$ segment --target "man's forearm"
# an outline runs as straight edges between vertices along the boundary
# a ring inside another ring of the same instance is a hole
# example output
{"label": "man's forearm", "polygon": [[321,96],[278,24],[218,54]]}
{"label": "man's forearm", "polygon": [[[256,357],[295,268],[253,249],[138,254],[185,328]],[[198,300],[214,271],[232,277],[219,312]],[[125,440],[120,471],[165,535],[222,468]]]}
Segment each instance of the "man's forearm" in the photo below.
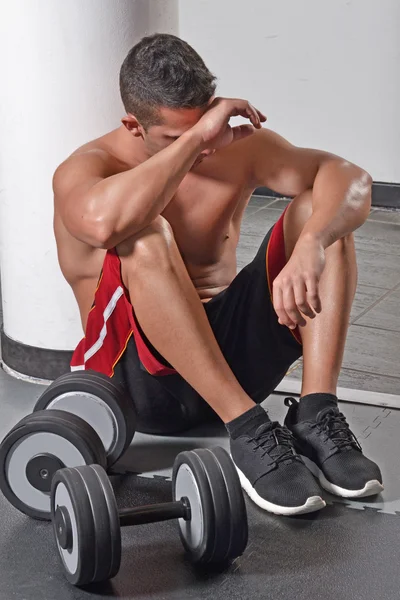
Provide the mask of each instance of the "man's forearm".
{"label": "man's forearm", "polygon": [[305,236],[311,235],[318,238],[325,249],[339,239],[354,231],[364,223],[370,211],[372,182],[370,175],[358,167],[345,161],[337,160],[330,160],[321,166],[316,176],[312,192],[313,198],[313,213],[306,224],[299,239],[299,241]]}
{"label": "man's forearm", "polygon": [[198,155],[202,150],[201,141],[195,133],[190,130],[175,142],[133,169],[107,178],[92,188],[91,193],[91,208],[97,216],[103,230],[104,247],[113,247],[147,226],[160,214],[173,197],[182,180],[190,169]]}

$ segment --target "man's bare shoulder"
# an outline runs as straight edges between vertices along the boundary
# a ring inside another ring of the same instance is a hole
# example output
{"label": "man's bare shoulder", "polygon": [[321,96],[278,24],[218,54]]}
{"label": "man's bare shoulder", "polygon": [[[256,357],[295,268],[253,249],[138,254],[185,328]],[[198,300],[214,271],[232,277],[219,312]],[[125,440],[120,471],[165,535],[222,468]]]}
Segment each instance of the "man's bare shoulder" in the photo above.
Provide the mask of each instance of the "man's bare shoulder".
{"label": "man's bare shoulder", "polygon": [[224,156],[229,160],[238,159],[250,164],[256,159],[261,151],[264,157],[271,155],[271,159],[277,150],[290,147],[290,143],[277,133],[272,130],[266,128],[262,128],[254,131],[252,135],[230,145],[223,149]]}
{"label": "man's bare shoulder", "polygon": [[256,166],[262,157],[263,167],[264,172],[275,170],[275,164],[277,159],[281,154],[282,147],[290,146],[290,144],[279,135],[273,131],[265,128],[253,131],[253,134],[224,148],[216,153],[219,157],[219,162],[215,161],[219,168],[225,169],[230,177],[234,174],[243,173],[251,185],[254,183]]}
{"label": "man's bare shoulder", "polygon": [[276,148],[288,147],[292,146],[288,141],[276,132],[270,129],[263,127],[261,129],[257,130],[250,136],[243,141],[248,143],[247,148],[252,151],[256,152],[262,147],[266,151],[270,150],[272,153]]}
{"label": "man's bare shoulder", "polygon": [[86,181],[101,180],[131,168],[120,158],[115,150],[114,131],[101,137],[84,144],[78,148],[57,167],[53,177],[53,189],[56,196],[62,195],[67,192],[73,187],[81,184]]}

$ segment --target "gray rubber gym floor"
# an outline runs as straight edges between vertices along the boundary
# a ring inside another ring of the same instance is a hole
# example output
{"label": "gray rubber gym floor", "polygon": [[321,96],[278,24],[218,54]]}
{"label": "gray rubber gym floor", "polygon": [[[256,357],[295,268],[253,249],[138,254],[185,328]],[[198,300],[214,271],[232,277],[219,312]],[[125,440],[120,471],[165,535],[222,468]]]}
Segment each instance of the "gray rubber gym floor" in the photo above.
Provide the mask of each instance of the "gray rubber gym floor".
{"label": "gray rubber gym floor", "polygon": [[[73,588],[63,578],[50,525],[26,518],[0,497],[0,600],[80,600],[91,598],[212,599],[331,600],[400,599],[400,582],[398,567],[400,555],[400,444],[399,440],[400,410],[375,406],[342,402],[341,407],[367,454],[378,461],[382,469],[386,487],[381,496],[363,501],[344,501],[325,494],[328,506],[318,513],[295,518],[284,518],[267,514],[247,501],[249,524],[249,544],[244,555],[223,572],[200,571],[192,567],[185,558],[174,521],[123,529],[123,558],[120,572],[112,582],[83,590]],[[400,353],[400,213],[374,209],[368,221],[356,234],[359,266],[359,282],[340,385],[347,388],[400,395],[399,359]],[[186,437],[160,437],[137,434],[131,447],[114,469],[113,483],[120,507],[171,500],[170,470],[175,456],[181,450],[204,446],[227,445],[224,428],[217,425],[208,431],[194,430]],[[44,388],[14,379],[0,370],[0,440],[20,418],[30,412]],[[247,211],[239,251],[239,268],[251,260],[265,232],[279,216],[285,201],[254,197]],[[286,410],[283,404],[284,395],[274,394],[263,403],[273,419],[282,420]],[[289,374],[293,381],[301,377],[301,360]]]}

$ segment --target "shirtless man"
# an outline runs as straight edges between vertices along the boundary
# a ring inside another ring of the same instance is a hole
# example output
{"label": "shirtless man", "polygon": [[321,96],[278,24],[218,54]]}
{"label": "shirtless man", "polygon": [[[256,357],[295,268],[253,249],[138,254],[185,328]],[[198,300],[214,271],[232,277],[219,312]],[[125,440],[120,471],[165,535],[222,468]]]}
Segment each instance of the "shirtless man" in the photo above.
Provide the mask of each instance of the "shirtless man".
{"label": "shirtless man", "polygon": [[[246,100],[215,97],[215,79],[199,56],[187,43],[172,35],[158,34],[142,39],[127,55],[120,72],[120,89],[126,112],[120,127],[76,150],[57,170],[54,177],[55,209],[54,224],[61,270],[77,298],[85,337],[74,352],[71,369],[93,369],[111,376],[127,388],[137,409],[140,431],[170,434],[219,416],[230,435],[230,449],[244,489],[259,506],[274,513],[290,515],[317,510],[325,506],[319,485],[305,464],[313,470],[323,487],[345,497],[367,496],[383,490],[379,466],[366,458],[338,408],[336,391],[357,277],[353,232],[366,221],[371,206],[371,176],[361,168],[330,153],[295,147],[278,135],[262,127],[267,118]],[[278,222],[266,235],[254,260],[237,275],[236,252],[243,213],[255,188],[262,185],[294,198]],[[290,367],[302,354],[304,362],[301,401],[291,400],[284,426],[271,420],[260,404],[275,388]],[[237,114],[248,119],[250,124],[230,128],[229,119]]]}

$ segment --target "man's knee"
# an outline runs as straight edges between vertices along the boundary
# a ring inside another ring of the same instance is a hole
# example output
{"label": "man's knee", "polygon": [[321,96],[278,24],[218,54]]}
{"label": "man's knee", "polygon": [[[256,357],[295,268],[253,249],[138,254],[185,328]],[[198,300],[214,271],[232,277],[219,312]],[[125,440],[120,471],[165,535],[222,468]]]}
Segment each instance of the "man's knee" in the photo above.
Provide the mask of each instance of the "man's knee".
{"label": "man's knee", "polygon": [[291,226],[301,230],[312,214],[312,202],[313,204],[312,189],[305,191],[294,198],[289,205],[285,215],[286,219],[291,222]]}
{"label": "man's knee", "polygon": [[[312,215],[313,209],[312,190],[307,190],[294,198],[288,207],[284,220],[284,227],[285,247],[287,258],[290,257],[305,225]],[[347,253],[355,256],[354,233],[348,233],[328,247],[340,253]]]}
{"label": "man's knee", "polygon": [[294,198],[290,203],[286,211],[283,222],[286,257],[288,260],[291,255],[299,237],[306,223],[312,215],[312,190],[307,190]]}
{"label": "man's knee", "polygon": [[342,255],[346,254],[347,255],[355,258],[355,239],[353,233],[349,233],[334,242],[327,250],[330,248],[334,251]]}
{"label": "man's knee", "polygon": [[122,242],[117,247],[117,251],[121,261],[123,276],[129,269],[129,273],[140,270],[171,268],[172,263],[171,254],[172,247],[175,243],[173,231],[168,221],[164,217],[159,216],[149,225],[141,231]]}

